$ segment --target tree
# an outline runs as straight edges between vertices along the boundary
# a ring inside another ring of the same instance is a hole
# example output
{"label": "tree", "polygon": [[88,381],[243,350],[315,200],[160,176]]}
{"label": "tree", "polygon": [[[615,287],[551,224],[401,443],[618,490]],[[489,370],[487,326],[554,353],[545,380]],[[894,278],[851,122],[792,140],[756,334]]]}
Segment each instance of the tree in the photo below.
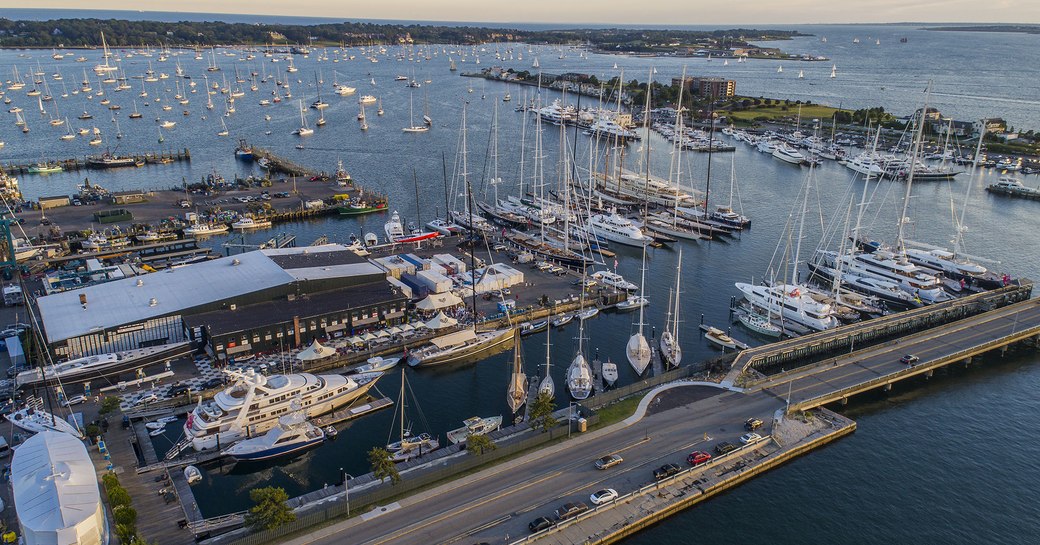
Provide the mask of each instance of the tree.
{"label": "tree", "polygon": [[537,427],[540,426],[543,432],[555,427],[559,422],[553,415],[555,408],[554,402],[552,396],[544,392],[540,392],[535,400],[530,412],[530,417],[533,425]]}
{"label": "tree", "polygon": [[467,437],[466,444],[466,449],[473,454],[478,455],[495,450],[498,446],[486,435],[480,435],[472,434]]}
{"label": "tree", "polygon": [[295,515],[287,504],[288,496],[284,489],[279,487],[265,487],[251,490],[249,494],[255,505],[249,510],[245,517],[245,524],[250,528],[255,531],[275,528],[282,525],[295,520]]}
{"label": "tree", "polygon": [[122,486],[114,486],[116,487],[109,488],[107,493],[109,501],[113,508],[120,506],[131,506],[131,499],[129,494]]}
{"label": "tree", "polygon": [[368,452],[368,457],[373,475],[382,481],[387,478],[391,478],[391,484],[395,485],[402,480],[395,464],[391,458],[390,452],[383,448],[375,447]]}
{"label": "tree", "polygon": [[118,397],[113,396],[109,396],[104,398],[101,402],[99,413],[102,416],[115,411],[119,409],[120,402]]}
{"label": "tree", "polygon": [[135,526],[137,518],[137,513],[135,509],[127,505],[118,505],[113,508],[113,517],[117,524],[125,525],[131,527]]}

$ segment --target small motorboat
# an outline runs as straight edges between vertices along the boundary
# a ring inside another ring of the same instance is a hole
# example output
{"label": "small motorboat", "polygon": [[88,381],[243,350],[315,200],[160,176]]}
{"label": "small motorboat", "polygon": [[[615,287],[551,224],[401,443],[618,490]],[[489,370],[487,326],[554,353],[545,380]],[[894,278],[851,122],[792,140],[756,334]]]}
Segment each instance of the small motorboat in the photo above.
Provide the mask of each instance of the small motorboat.
{"label": "small motorboat", "polygon": [[647,304],[648,300],[644,297],[640,296],[630,296],[624,301],[617,303],[616,309],[620,311],[627,311],[636,309]]}
{"label": "small motorboat", "polygon": [[745,327],[754,332],[763,335],[773,337],[780,337],[782,330],[780,326],[774,324],[767,318],[755,312],[749,312],[738,315],[738,319]]}
{"label": "small motorboat", "polygon": [[711,342],[725,349],[735,349],[737,346],[736,342],[728,335],[723,331],[714,327],[709,327],[704,336]]}
{"label": "small motorboat", "polygon": [[583,310],[577,314],[578,318],[583,321],[587,319],[591,318],[595,316],[599,313],[599,309],[597,307],[594,307]]}
{"label": "small motorboat", "polygon": [[161,423],[160,427],[154,428],[150,428],[149,435],[153,437],[163,434],[166,430],[166,425]]}
{"label": "small motorboat", "polygon": [[353,370],[354,373],[366,373],[386,371],[396,366],[404,358],[404,354],[392,355],[394,356],[384,357],[377,356],[369,358],[365,364],[358,367]]}
{"label": "small motorboat", "polygon": [[557,317],[552,320],[551,323],[553,327],[561,327],[571,322],[575,315],[568,313],[569,314],[564,314]]}
{"label": "small motorboat", "polygon": [[184,470],[184,475],[189,485],[194,485],[202,480],[202,474],[200,470],[193,465],[188,465]]}
{"label": "small motorboat", "polygon": [[616,364],[608,359],[607,361],[602,364],[602,376],[604,381],[606,382],[608,386],[613,386],[618,379],[618,368]]}
{"label": "small motorboat", "polygon": [[522,336],[530,335],[546,329],[549,323],[548,320],[540,320],[538,321],[521,323],[520,330]]}
{"label": "small motorboat", "polygon": [[327,439],[332,439],[336,437],[339,433],[337,429],[336,429],[334,425],[328,425],[323,430]]}

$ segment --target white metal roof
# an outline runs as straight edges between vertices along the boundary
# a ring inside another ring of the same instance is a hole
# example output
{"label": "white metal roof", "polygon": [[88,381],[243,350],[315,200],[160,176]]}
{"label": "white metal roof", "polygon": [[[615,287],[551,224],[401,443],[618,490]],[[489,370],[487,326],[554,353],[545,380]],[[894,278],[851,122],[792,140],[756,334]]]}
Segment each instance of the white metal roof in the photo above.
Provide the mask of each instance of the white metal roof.
{"label": "white metal roof", "polygon": [[73,528],[95,517],[100,505],[100,494],[94,467],[82,442],[69,434],[51,431],[45,431],[35,435],[15,449],[12,465],[12,480],[16,510],[23,530],[44,534],[52,532],[63,534],[62,530]]}
{"label": "white metal roof", "polygon": [[[49,342],[55,342],[126,324],[138,322],[220,300],[275,287],[291,282],[293,277],[259,251],[254,251],[141,276],[104,283],[41,297],[37,300],[43,325]],[[79,303],[81,294],[87,297],[85,308]]]}

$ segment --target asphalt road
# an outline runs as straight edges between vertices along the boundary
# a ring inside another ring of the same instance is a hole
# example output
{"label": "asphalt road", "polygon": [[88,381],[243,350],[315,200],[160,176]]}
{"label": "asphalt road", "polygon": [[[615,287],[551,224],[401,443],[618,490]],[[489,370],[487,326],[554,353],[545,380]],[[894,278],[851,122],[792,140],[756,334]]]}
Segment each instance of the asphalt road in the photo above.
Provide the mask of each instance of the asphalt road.
{"label": "asphalt road", "polygon": [[1033,300],[955,322],[946,326],[929,330],[897,341],[855,352],[840,358],[834,364],[811,367],[766,380],[757,386],[783,399],[790,397],[793,404],[881,377],[903,371],[907,366],[899,361],[903,355],[912,354],[921,358],[914,366],[920,366],[970,348],[1040,325],[1040,299]]}
{"label": "asphalt road", "polygon": [[[691,450],[710,450],[719,441],[737,442],[739,436],[744,433],[743,422],[752,415],[769,423],[774,412],[783,406],[782,402],[765,391],[747,395],[701,386],[684,386],[661,394],[664,398],[656,412],[652,401],[648,415],[638,423],[595,436],[583,437],[580,442],[551,454],[537,453],[485,470],[464,486],[447,485],[405,500],[377,517],[351,519],[353,523],[334,534],[315,539],[304,538],[293,543],[429,545],[435,543],[499,543],[526,535],[528,523],[539,516],[550,516],[557,507],[568,501],[582,501],[591,506],[588,495],[602,488],[613,488],[622,494],[653,481],[652,470],[667,462],[685,465],[686,457]],[[620,465],[605,471],[596,470],[592,461],[609,453],[618,453],[626,460]],[[666,410],[671,394],[701,400]]]}

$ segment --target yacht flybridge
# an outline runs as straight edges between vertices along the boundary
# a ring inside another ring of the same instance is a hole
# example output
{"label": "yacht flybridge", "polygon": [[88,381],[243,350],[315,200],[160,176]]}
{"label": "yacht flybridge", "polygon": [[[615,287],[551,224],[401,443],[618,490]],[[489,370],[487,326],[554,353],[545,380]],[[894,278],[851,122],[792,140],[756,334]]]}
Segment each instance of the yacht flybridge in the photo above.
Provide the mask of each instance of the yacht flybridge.
{"label": "yacht flybridge", "polygon": [[189,415],[184,426],[185,442],[175,447],[175,451],[190,446],[197,451],[226,446],[237,440],[262,434],[277,425],[279,416],[289,412],[291,403],[298,398],[305,417],[310,418],[344,407],[367,392],[383,373],[370,373],[350,375],[317,375],[306,373],[264,376],[250,369],[244,372],[226,371],[236,382],[216,395],[213,400],[205,403],[200,402]]}

